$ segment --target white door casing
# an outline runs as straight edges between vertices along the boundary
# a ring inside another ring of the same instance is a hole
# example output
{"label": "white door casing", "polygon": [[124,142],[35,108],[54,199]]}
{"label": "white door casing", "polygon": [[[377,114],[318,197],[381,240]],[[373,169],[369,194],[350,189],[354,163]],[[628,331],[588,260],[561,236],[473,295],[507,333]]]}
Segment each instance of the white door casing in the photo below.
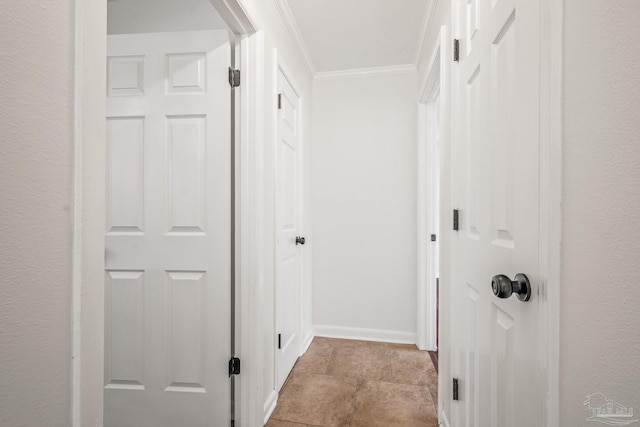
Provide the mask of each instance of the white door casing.
{"label": "white door casing", "polygon": [[230,49],[227,31],[198,31],[192,32],[108,36],[107,54],[107,182],[105,256],[105,426],[199,426],[228,425],[230,421],[230,392],[227,363],[230,356],[231,330],[231,192],[230,89],[227,78]]}
{"label": "white door casing", "polygon": [[[451,169],[451,203],[460,213],[459,231],[452,232],[450,257],[451,301],[448,305],[451,314],[451,375],[459,380],[459,402],[450,402],[446,416],[452,426],[543,426],[544,402],[546,393],[545,350],[538,324],[545,311],[537,290],[542,282],[539,254],[541,227],[547,227],[540,220],[540,103],[540,80],[539,57],[540,31],[539,3],[525,0],[457,0],[454,4],[454,33],[460,42],[460,61],[454,67],[453,87],[455,122],[452,138]],[[501,300],[492,294],[491,277],[502,273],[513,279],[518,272],[529,276],[534,291],[529,302],[521,302],[514,296]]]}
{"label": "white door casing", "polygon": [[276,349],[276,386],[279,391],[300,354],[300,245],[296,244],[296,237],[300,236],[300,200],[300,99],[281,69],[278,69],[277,85],[278,93],[277,140],[277,188],[276,203],[277,207],[276,224],[277,259],[276,272]]}

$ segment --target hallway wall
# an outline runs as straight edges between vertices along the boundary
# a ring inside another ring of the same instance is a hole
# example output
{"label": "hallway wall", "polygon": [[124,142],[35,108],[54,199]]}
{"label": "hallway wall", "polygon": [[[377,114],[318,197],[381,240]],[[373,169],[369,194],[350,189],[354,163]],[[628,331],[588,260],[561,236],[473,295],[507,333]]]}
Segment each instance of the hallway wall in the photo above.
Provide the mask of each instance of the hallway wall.
{"label": "hallway wall", "polygon": [[258,319],[259,331],[254,335],[263,341],[256,344],[263,359],[256,362],[249,368],[262,374],[262,390],[264,410],[263,417],[269,414],[275,406],[277,397],[275,375],[276,338],[275,321],[275,280],[276,244],[275,237],[276,147],[277,93],[276,79],[278,63],[282,66],[301,97],[303,120],[301,124],[304,171],[303,182],[303,215],[300,233],[310,239],[301,252],[301,261],[303,272],[301,283],[301,340],[307,339],[311,333],[311,254],[314,246],[311,223],[311,182],[310,178],[311,138],[311,109],[312,75],[302,58],[291,35],[287,30],[281,15],[274,1],[254,0],[241,0],[242,5],[256,26],[264,36],[264,55],[257,71],[265,86],[261,88],[264,104],[255,108],[262,108],[264,123],[257,123],[262,140],[255,141],[256,150],[261,150],[264,162],[250,172],[258,180],[260,205],[259,210],[260,221],[255,231],[259,236],[260,276],[254,278],[252,291],[259,306]]}
{"label": "hallway wall", "polygon": [[0,91],[2,98],[0,109],[0,235],[0,427],[71,426],[71,315],[73,139],[73,4],[69,1],[32,0],[4,2],[0,15],[0,77]]}
{"label": "hallway wall", "polygon": [[314,228],[313,279],[313,312],[314,330],[317,335],[337,336],[415,342],[416,322],[416,72],[390,75],[363,75],[317,78],[314,84],[312,182],[313,190],[312,211]]}
{"label": "hallway wall", "polygon": [[640,19],[640,4],[635,0],[618,0],[611,2],[592,0],[564,0],[563,84],[564,88],[563,117],[563,179],[562,264],[560,290],[560,398],[559,405],[561,426],[583,425],[592,412],[583,404],[589,394],[598,392],[628,408],[634,408],[635,420],[640,406],[640,376],[638,369],[640,358],[640,294],[637,288],[640,275],[640,143],[640,30],[637,24]]}

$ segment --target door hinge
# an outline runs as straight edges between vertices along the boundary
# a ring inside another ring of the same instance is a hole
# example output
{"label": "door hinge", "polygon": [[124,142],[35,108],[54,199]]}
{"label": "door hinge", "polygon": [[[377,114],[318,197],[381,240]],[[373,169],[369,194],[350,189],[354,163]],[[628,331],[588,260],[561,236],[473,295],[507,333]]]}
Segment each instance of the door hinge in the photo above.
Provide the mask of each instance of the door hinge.
{"label": "door hinge", "polygon": [[240,359],[236,357],[232,357],[229,361],[229,378],[233,375],[239,375],[241,371],[240,366],[241,366]]}
{"label": "door hinge", "polygon": [[278,109],[281,109],[282,107],[282,94],[280,94],[282,93],[278,94]]}
{"label": "door hinge", "polygon": [[278,334],[278,349],[281,349],[282,348],[281,344],[281,340],[282,336],[281,334]]}
{"label": "door hinge", "polygon": [[431,234],[430,238],[431,242],[435,242],[437,239],[436,234]]}
{"label": "door hinge", "polygon": [[240,70],[233,69],[229,66],[229,83],[232,88],[234,88],[240,86],[240,82],[241,78]]}
{"label": "door hinge", "polygon": [[459,399],[459,393],[458,380],[457,378],[453,378],[453,385],[452,389],[453,393],[453,400],[458,401]]}
{"label": "door hinge", "polygon": [[458,231],[459,229],[459,211],[458,209],[454,209],[453,212],[453,229],[454,231]]}
{"label": "door hinge", "polygon": [[460,46],[459,39],[454,39],[453,42],[453,61],[455,62],[459,62],[460,58]]}

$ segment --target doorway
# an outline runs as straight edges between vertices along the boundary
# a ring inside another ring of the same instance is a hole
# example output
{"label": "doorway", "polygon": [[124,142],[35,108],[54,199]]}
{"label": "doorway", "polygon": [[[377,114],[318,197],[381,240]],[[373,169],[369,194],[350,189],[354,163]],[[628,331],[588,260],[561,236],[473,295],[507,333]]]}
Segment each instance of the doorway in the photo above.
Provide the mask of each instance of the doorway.
{"label": "doorway", "polygon": [[[75,234],[73,298],[74,311],[73,406],[73,427],[88,425],[103,419],[105,374],[104,353],[106,295],[104,286],[106,281],[105,273],[106,175],[107,153],[105,117],[106,85],[106,67],[107,3],[76,0],[76,132],[75,207],[77,215],[74,226]],[[231,29],[230,36],[243,35],[234,50],[237,59],[246,71],[242,93],[236,92],[236,113],[242,133],[236,131],[235,170],[255,160],[251,141],[259,139],[256,125],[258,113],[248,106],[257,104],[256,80],[258,75],[255,65],[257,56],[264,50],[263,39],[238,1],[213,0],[204,2],[209,9],[212,3],[222,21]],[[257,340],[254,336],[258,320],[253,314],[256,301],[240,290],[235,296],[235,319],[247,326],[235,333],[236,352],[251,360],[257,360],[261,349],[249,344]],[[245,374],[236,381],[246,392],[240,393],[235,403],[235,421],[240,423],[254,424],[259,417],[255,410],[261,397],[252,392],[259,378]],[[260,254],[250,243],[257,238],[251,232],[235,239],[236,270],[244,272],[236,277],[241,290],[250,273],[255,272],[260,261]],[[258,221],[258,214],[248,210],[249,203],[254,203],[256,182],[236,178],[236,195],[244,202],[235,204],[236,227],[249,228],[248,224]],[[162,7],[148,7],[145,14],[137,20],[149,25],[148,13],[167,13],[167,2],[163,2]],[[148,31],[181,31],[189,28],[161,28]],[[175,86],[184,89],[189,85],[183,85],[182,77],[174,79]],[[194,12],[189,6],[193,2],[178,2],[184,10]],[[124,89],[136,89],[125,79],[120,86]],[[227,374],[228,356],[220,368]],[[118,0],[108,2],[111,6],[118,4]],[[178,63],[185,57],[176,57]],[[185,17],[181,12],[176,18]]]}
{"label": "doorway", "polygon": [[439,290],[441,266],[440,257],[443,242],[448,238],[441,233],[441,190],[443,183],[442,175],[443,171],[442,140],[447,136],[445,121],[448,120],[447,107],[449,100],[446,90],[448,66],[442,59],[447,49],[443,42],[447,28],[442,26],[440,39],[429,63],[428,72],[421,88],[418,109],[418,246],[417,250],[418,282],[418,307],[417,344],[419,349],[435,352],[434,364],[437,360],[439,325]]}
{"label": "doorway", "polygon": [[203,0],[164,2],[161,8],[152,8],[145,2],[110,2],[108,6],[106,129],[107,168],[105,254],[105,375],[104,422],[106,426],[174,425],[181,423],[202,427],[217,424],[230,424],[232,417],[232,381],[224,369],[232,353],[232,195],[231,89],[227,71],[232,64],[230,33],[211,4]]}

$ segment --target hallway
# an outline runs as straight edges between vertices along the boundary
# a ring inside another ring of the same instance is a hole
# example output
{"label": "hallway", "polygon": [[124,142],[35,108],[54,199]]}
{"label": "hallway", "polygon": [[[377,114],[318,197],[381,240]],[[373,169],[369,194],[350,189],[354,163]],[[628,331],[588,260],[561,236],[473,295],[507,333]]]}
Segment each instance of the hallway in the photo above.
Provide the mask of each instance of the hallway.
{"label": "hallway", "polygon": [[282,390],[276,407],[266,427],[312,427],[367,426],[437,427],[437,374],[428,352],[418,351],[414,345],[395,344],[316,337],[308,350],[298,361]]}

